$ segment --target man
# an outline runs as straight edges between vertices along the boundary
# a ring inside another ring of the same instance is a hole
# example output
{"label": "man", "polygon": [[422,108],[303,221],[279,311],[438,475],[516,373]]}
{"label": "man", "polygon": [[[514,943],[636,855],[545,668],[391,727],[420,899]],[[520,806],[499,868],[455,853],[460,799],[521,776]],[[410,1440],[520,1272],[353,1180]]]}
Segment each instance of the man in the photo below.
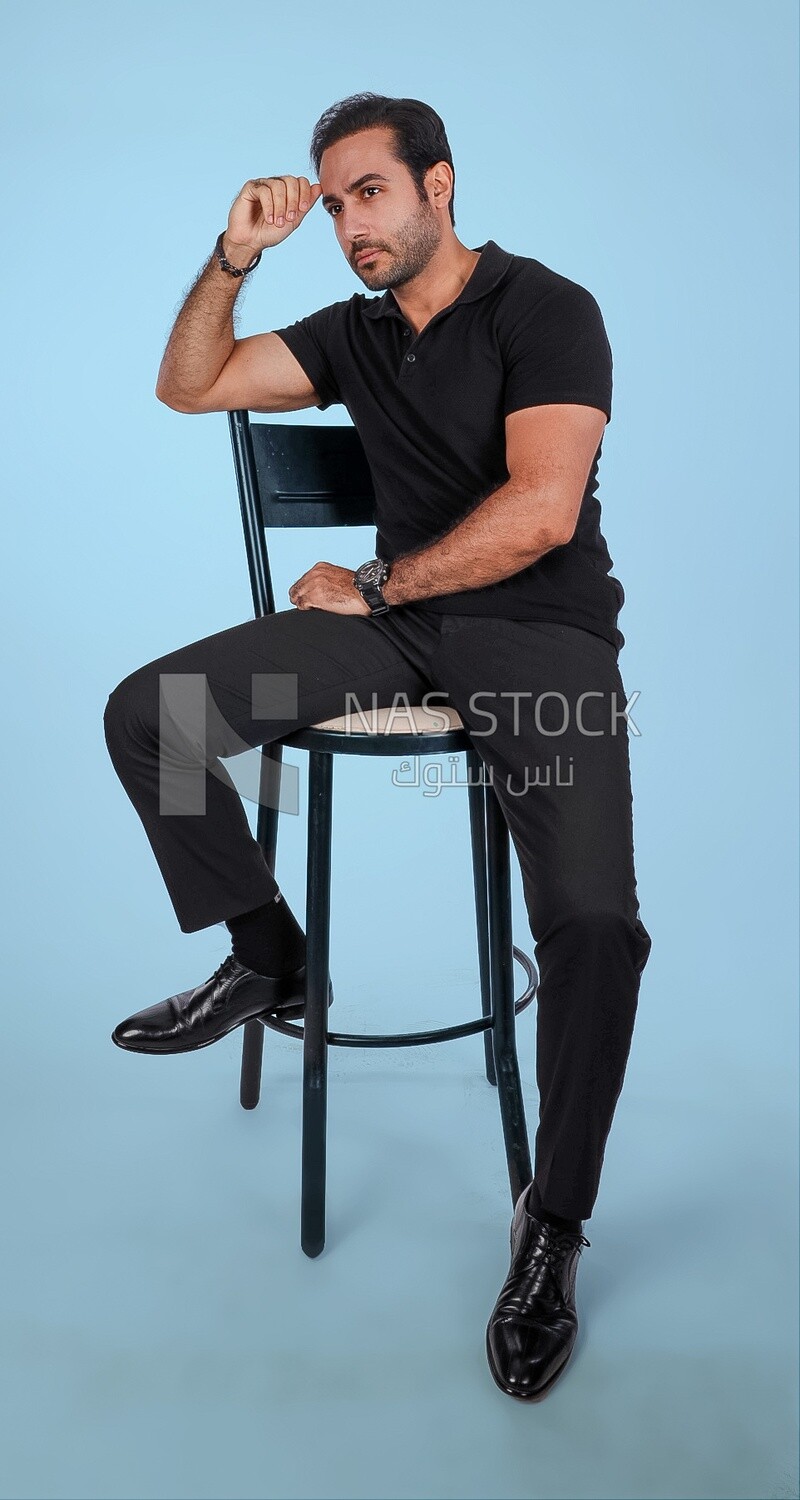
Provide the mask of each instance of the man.
{"label": "man", "polygon": [[[598,306],[589,292],[531,258],[510,254],[491,240],[471,250],[454,235],[454,167],[442,120],[427,104],[367,93],[332,105],[315,127],[310,156],[319,182],[289,174],[249,180],[233,203],[226,228],[178,315],[161,364],[156,395],[176,411],[195,413],[241,409],[274,413],[343,403],[363,440],[376,487],[376,557],[355,570],[318,561],[288,591],[291,608],[211,635],[133,672],[110,695],[104,720],[109,753],[146,830],[183,932],[225,921],[233,950],[209,980],[119,1023],[113,1040],[132,1051],[175,1052],[208,1045],[258,1013],[303,1010],[304,934],[284,902],[219,759],[345,711],[348,691],[377,706],[438,689],[460,713],[491,775],[518,853],[539,971],[536,1068],[540,1099],[534,1178],[514,1208],[511,1266],[486,1330],[489,1366],[499,1388],[526,1401],[541,1400],[566,1367],[576,1336],[575,1277],[631,1041],[640,979],[652,942],[638,915],[625,692],[619,673],[621,586],[612,576],[595,493],[603,431],[611,413],[611,353]],[[366,290],[270,333],[235,339],[232,311],[244,278],[298,228],[320,198],[340,248]],[[159,685],[185,673],[205,682],[208,694],[202,735],[165,711]],[[175,795],[205,767],[204,810],[159,805],[159,774],[166,761]],[[256,677],[296,673],[296,704],[253,704]]]}

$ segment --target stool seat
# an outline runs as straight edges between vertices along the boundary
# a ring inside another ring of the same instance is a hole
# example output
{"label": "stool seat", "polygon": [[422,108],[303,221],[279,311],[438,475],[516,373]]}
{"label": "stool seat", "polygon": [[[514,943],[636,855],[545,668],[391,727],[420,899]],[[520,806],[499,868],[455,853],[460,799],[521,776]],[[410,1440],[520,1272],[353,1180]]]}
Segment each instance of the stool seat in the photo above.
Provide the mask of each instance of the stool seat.
{"label": "stool seat", "polygon": [[313,729],[366,734],[398,734],[405,733],[428,734],[445,734],[454,729],[464,729],[463,719],[455,709],[444,706],[428,709],[422,705],[402,705],[353,710],[349,714],[335,717],[313,724]]}
{"label": "stool seat", "polygon": [[346,714],[332,717],[293,732],[282,739],[282,744],[288,747],[326,754],[389,756],[416,756],[469,750],[472,743],[469,732],[456,709],[436,703],[430,708],[402,703],[375,708],[368,706],[354,707]]}

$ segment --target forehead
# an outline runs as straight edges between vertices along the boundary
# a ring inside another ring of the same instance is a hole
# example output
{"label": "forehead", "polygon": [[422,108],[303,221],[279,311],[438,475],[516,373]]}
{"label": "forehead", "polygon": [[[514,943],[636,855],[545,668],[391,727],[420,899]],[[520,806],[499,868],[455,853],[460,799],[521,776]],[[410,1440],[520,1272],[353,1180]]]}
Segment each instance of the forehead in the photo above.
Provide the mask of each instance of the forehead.
{"label": "forehead", "polygon": [[319,180],[324,189],[330,192],[348,188],[353,179],[373,170],[387,178],[397,174],[399,164],[394,153],[394,132],[388,127],[372,127],[338,141],[326,148],[320,161]]}

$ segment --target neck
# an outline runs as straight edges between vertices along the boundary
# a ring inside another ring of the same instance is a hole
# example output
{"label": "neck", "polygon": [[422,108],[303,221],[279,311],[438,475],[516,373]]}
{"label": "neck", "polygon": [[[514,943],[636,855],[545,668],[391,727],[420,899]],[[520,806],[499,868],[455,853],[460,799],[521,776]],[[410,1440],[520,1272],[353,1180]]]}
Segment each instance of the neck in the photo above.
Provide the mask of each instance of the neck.
{"label": "neck", "polygon": [[465,247],[452,232],[443,241],[423,271],[410,282],[401,287],[391,290],[406,320],[419,332],[434,315],[455,301],[470,278],[481,255]]}

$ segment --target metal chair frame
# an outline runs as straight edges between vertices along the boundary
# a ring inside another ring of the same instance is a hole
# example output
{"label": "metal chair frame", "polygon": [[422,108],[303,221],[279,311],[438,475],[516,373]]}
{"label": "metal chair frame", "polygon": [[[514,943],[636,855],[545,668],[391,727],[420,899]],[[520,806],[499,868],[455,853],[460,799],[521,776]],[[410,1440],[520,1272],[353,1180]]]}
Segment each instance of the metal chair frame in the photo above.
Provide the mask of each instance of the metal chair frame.
{"label": "metal chair frame", "polygon": [[[271,744],[262,758],[257,837],[271,870],[275,868],[279,811],[268,791],[279,779],[283,745],[308,751],[308,845],[306,907],[306,991],[303,1027],[275,1017],[247,1021],[244,1026],[240,1102],[248,1110],[259,1104],[264,1027],[303,1040],[301,1247],[309,1257],[320,1255],[325,1243],[327,1099],[327,1050],[329,1046],[382,1048],[432,1044],[483,1031],[486,1079],[498,1088],[512,1205],[533,1177],[516,1045],[515,1017],[534,1001],[539,977],[533,960],[512,943],[509,831],[498,799],[465,727],[439,732],[348,732],[307,727]],[[466,757],[482,1015],[465,1023],[418,1032],[388,1035],[335,1033],[328,1030],[328,1000],[333,763],[334,755],[409,756],[463,751]],[[246,552],[256,618],[276,612],[265,532],[268,527],[374,526],[374,489],[363,445],[354,427],[252,422],[246,409],[228,412]],[[515,957],[526,972],[527,985],[519,1000],[514,998],[513,965]]]}

